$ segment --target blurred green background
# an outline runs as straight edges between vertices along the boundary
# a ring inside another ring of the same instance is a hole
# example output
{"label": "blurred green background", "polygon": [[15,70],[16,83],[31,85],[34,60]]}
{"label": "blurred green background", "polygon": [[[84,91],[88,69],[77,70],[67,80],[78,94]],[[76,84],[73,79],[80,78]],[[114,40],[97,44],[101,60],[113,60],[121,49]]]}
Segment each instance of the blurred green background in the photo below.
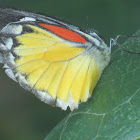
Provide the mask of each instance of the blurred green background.
{"label": "blurred green background", "polygon": [[[119,34],[125,34],[130,35],[136,32],[140,27],[140,0],[119,0],[115,1],[111,0],[53,0],[26,0],[22,1],[18,0],[0,0],[0,6],[5,6],[19,8],[45,14],[59,18],[70,23],[79,27],[84,30],[91,28],[96,29],[107,41],[109,44],[109,38],[114,37]],[[20,87],[19,85],[6,76],[0,64],[0,140],[42,140],[57,124],[60,121],[69,113],[69,111],[65,112],[58,108],[54,108],[42,102],[29,92]]]}

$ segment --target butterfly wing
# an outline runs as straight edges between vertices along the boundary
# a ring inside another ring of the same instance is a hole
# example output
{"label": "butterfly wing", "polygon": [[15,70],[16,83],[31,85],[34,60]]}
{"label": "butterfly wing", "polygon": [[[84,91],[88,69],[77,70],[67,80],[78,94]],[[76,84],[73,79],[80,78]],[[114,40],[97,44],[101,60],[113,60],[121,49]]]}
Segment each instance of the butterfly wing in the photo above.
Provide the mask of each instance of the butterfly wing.
{"label": "butterfly wing", "polygon": [[[98,64],[96,55],[93,54],[97,49],[92,47],[92,44],[89,40],[88,35],[86,35],[80,31],[76,27],[68,25],[62,22],[52,18],[45,16],[34,14],[29,14],[28,12],[18,11],[14,10],[12,14],[14,21],[9,23],[1,30],[0,35],[0,48],[1,60],[5,65],[7,75],[14,80],[18,82],[26,89],[31,91],[44,102],[52,105],[60,107],[64,110],[69,106],[71,110],[78,108],[78,103],[87,101],[87,99],[91,96],[93,88],[94,88],[100,76],[102,69]],[[9,13],[9,9],[5,9],[4,13]]]}

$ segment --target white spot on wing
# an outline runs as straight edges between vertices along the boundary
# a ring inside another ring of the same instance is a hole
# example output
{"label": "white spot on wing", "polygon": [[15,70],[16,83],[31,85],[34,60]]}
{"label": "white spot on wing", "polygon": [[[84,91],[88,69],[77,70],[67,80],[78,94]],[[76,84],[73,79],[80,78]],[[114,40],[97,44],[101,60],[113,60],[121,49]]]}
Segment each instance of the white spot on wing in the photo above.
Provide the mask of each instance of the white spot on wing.
{"label": "white spot on wing", "polygon": [[4,64],[3,68],[8,69],[9,69],[9,66],[6,64]]}
{"label": "white spot on wing", "polygon": [[7,50],[5,46],[5,44],[4,46],[1,42],[0,45],[0,50],[2,51],[6,51]]}
{"label": "white spot on wing", "polygon": [[46,92],[41,91],[37,91],[35,95],[42,101],[44,101],[44,100],[46,93]]}
{"label": "white spot on wing", "polygon": [[69,98],[69,106],[71,111],[72,111],[77,108],[78,108],[78,104],[76,103],[75,102],[73,98],[71,93],[70,92],[68,96]]}
{"label": "white spot on wing", "polygon": [[12,56],[14,55],[10,53],[9,56],[10,59],[14,59],[16,57]]}
{"label": "white spot on wing", "polygon": [[10,60],[7,60],[9,64],[10,63],[14,68],[16,65],[14,59],[15,58],[10,52],[7,58],[8,59]]}
{"label": "white spot on wing", "polygon": [[55,100],[52,96],[47,93],[47,91],[40,91],[33,89],[32,90],[32,91],[36,96],[37,97],[42,101],[53,106],[54,106],[55,102]]}
{"label": "white spot on wing", "polygon": [[10,24],[6,26],[1,30],[1,33],[8,34],[12,34],[17,35],[21,34],[22,30],[22,25]]}
{"label": "white spot on wing", "polygon": [[10,78],[17,82],[17,81],[11,69],[6,69],[5,72]]}
{"label": "white spot on wing", "polygon": [[68,102],[61,100],[57,98],[56,102],[56,106],[61,108],[62,110],[66,110],[69,104]]}
{"label": "white spot on wing", "polygon": [[62,100],[57,98],[56,102],[56,106],[61,108],[62,110],[66,110],[69,105],[71,111],[73,111],[73,110],[78,108],[78,103],[75,103],[74,99],[73,98],[71,93],[67,96],[69,96],[69,102],[67,101]]}
{"label": "white spot on wing", "polygon": [[20,21],[36,21],[36,19],[34,18],[29,17],[25,17],[25,18],[20,19]]}
{"label": "white spot on wing", "polygon": [[49,104],[53,104],[55,101],[55,99],[47,93],[46,93],[44,97],[44,102]]}
{"label": "white spot on wing", "polygon": [[87,99],[91,97],[90,92],[89,94],[89,89],[87,92],[86,98],[87,96]]}
{"label": "white spot on wing", "polygon": [[5,45],[1,44],[0,45],[0,50],[7,51],[7,50],[11,50],[13,43],[13,39],[11,38],[2,38],[3,41]]}

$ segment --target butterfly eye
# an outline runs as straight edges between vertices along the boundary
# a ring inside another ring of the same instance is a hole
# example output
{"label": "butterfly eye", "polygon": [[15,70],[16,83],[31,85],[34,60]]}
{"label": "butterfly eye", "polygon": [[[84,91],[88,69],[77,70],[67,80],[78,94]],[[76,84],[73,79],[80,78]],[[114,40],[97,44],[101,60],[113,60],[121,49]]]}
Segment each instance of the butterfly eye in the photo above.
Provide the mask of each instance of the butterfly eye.
{"label": "butterfly eye", "polygon": [[94,29],[89,28],[89,29],[86,30],[86,34],[87,33],[94,37],[97,36],[98,36],[98,31]]}
{"label": "butterfly eye", "polygon": [[100,37],[106,44],[106,42],[105,38],[101,35],[100,35],[98,31],[94,29],[87,29],[89,30],[85,31],[93,37],[98,39]]}

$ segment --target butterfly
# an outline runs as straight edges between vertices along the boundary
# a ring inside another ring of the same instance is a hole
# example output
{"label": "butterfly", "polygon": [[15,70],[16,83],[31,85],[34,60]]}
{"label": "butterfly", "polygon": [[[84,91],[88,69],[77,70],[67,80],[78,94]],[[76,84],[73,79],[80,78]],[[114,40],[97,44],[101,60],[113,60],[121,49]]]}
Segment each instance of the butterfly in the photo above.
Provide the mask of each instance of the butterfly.
{"label": "butterfly", "polygon": [[85,33],[78,28],[55,18],[44,15],[18,10],[7,8],[0,8],[0,62],[4,64],[5,71],[8,76],[12,79],[20,84],[24,88],[30,91],[36,95],[40,100],[50,105],[59,107],[63,110],[65,110],[69,107],[71,111],[78,108],[79,103],[87,101],[89,97],[91,97],[93,89],[94,89],[104,69],[108,64],[110,60],[110,49],[98,35],[93,31],[89,31],[89,33]]}

